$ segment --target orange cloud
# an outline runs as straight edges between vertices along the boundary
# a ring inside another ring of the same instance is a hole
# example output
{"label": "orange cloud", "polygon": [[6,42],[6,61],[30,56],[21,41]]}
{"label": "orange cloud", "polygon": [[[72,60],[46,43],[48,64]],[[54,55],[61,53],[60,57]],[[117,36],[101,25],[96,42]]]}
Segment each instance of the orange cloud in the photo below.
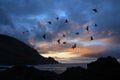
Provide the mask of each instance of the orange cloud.
{"label": "orange cloud", "polygon": [[108,36],[110,36],[114,33],[110,31],[109,31],[108,34]]}
{"label": "orange cloud", "polygon": [[32,38],[28,40],[28,41],[31,46],[35,46],[35,40]]}
{"label": "orange cloud", "polygon": [[70,48],[67,48],[63,51],[73,52],[75,55],[77,52],[78,56],[80,54],[82,56],[86,55],[87,54],[95,54],[103,52],[107,50],[107,47],[105,46],[100,46],[102,47],[98,46],[90,46],[86,47],[78,47],[74,49]]}
{"label": "orange cloud", "polygon": [[[85,31],[79,35],[75,35],[74,37],[69,37],[63,38],[63,34],[67,34],[67,32],[65,31],[61,31],[63,32],[58,33],[56,37],[53,41],[49,42],[45,42],[35,43],[34,40],[30,39],[32,40],[29,40],[29,42],[31,45],[35,45],[35,49],[37,49],[40,53],[41,54],[46,57],[51,56],[51,57],[60,58],[66,58],[79,57],[77,56],[82,57],[88,54],[97,54],[105,51],[108,50],[108,46],[107,43],[113,41],[114,39],[110,37],[109,38],[105,38],[103,39],[90,41],[90,36],[94,35],[96,33],[92,32]],[[67,41],[67,44],[63,45],[65,44],[58,44],[57,42],[57,38],[58,40],[59,38],[63,39],[61,41],[61,43],[64,41]],[[87,26],[91,25],[91,22],[84,24],[83,26],[84,30]],[[77,48],[73,49],[71,48],[72,44],[73,44],[75,43],[77,44]],[[71,26],[75,26],[76,30],[77,29],[81,26],[78,24],[73,25]],[[50,32],[49,30],[48,33],[52,34],[51,30]],[[111,33],[111,32],[107,34],[109,35],[113,34]],[[43,55],[42,52],[46,52],[46,54],[44,53]]]}
{"label": "orange cloud", "polygon": [[63,37],[63,34],[66,35],[66,32],[65,31],[61,31],[61,32],[57,34],[57,37],[60,37],[58,38]]}
{"label": "orange cloud", "polygon": [[80,28],[80,24],[75,22],[71,23],[72,28],[75,29],[75,30]]}
{"label": "orange cloud", "polygon": [[68,59],[78,57],[80,55],[74,54],[71,53],[73,52],[59,52],[55,51],[57,52],[49,51],[48,54],[41,54],[42,56],[47,57],[51,56],[52,57],[56,59]]}
{"label": "orange cloud", "polygon": [[88,22],[84,24],[83,25],[83,29],[84,29],[88,28],[86,27],[89,26],[93,23],[92,22]]}
{"label": "orange cloud", "polygon": [[35,47],[37,49],[48,50],[49,48],[48,44],[44,43],[39,43],[41,44],[37,43],[39,44]]}
{"label": "orange cloud", "polygon": [[[95,54],[103,52],[107,50],[109,48],[107,46],[101,45],[97,45],[99,44],[94,45],[94,43],[91,45],[86,46],[77,44],[77,48],[73,49],[71,48],[71,44],[68,44],[65,46],[61,44],[62,45],[58,45],[58,43],[54,41],[50,43],[43,42],[45,43],[41,43],[35,47],[37,48],[35,49],[40,49],[41,51],[41,52],[45,52],[46,50],[46,54],[44,53],[43,56],[47,57],[45,56],[49,57],[47,56],[56,57],[62,58],[64,55],[65,57],[64,58],[68,58],[69,57],[70,59],[70,56],[76,57],[80,56],[81,57],[85,56],[87,54]],[[61,54],[58,53],[65,53],[60,55]],[[90,43],[89,41],[88,43]],[[69,56],[68,54],[69,52]]]}
{"label": "orange cloud", "polygon": [[40,26],[45,27],[47,23],[44,21],[40,21]]}
{"label": "orange cloud", "polygon": [[49,30],[47,30],[46,33],[49,34],[53,34],[53,31]]}
{"label": "orange cloud", "polygon": [[117,43],[116,38],[115,36],[111,36],[109,37],[108,37],[100,39],[99,40],[108,44],[116,44]]}

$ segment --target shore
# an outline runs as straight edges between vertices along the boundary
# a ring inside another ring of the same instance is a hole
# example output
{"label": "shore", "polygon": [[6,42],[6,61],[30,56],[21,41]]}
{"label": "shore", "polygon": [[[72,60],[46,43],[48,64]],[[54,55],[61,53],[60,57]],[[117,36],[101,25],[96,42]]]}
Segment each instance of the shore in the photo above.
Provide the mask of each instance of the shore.
{"label": "shore", "polygon": [[[52,71],[45,70],[41,70],[36,67],[19,65],[19,66],[17,65],[0,72],[0,80],[118,80],[120,79],[119,75],[120,71],[120,64],[115,58],[109,57],[104,57],[106,58],[100,57],[102,58],[97,59],[97,61],[92,62],[88,64],[87,63],[87,68],[84,68],[80,66],[70,66],[63,72],[59,74],[51,70]],[[52,64],[51,66],[53,66]],[[59,70],[59,67],[58,68]]]}

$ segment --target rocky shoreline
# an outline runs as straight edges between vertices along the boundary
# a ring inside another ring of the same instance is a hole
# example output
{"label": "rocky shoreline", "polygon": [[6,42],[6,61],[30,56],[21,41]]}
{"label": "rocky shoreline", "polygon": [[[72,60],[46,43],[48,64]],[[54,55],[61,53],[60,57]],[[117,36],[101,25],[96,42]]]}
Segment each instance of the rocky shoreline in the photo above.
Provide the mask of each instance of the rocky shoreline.
{"label": "rocky shoreline", "polygon": [[108,56],[110,57],[103,57],[99,58],[95,61],[91,63],[87,64],[87,69],[80,67],[81,66],[68,68],[67,67],[66,71],[60,74],[54,73],[56,72],[48,71],[39,70],[33,67],[29,67],[21,65],[17,65],[4,71],[1,71],[0,74],[0,80],[119,80],[120,78],[119,74],[120,72],[120,64],[115,58]]}

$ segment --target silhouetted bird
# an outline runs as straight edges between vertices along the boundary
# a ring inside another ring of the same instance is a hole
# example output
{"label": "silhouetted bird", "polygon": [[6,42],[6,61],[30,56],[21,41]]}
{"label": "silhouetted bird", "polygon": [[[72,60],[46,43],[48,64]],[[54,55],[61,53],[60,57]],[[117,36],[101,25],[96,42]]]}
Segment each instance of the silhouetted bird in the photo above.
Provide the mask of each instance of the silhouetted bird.
{"label": "silhouetted bird", "polygon": [[65,22],[66,23],[70,22],[66,19]]}
{"label": "silhouetted bird", "polygon": [[59,45],[61,40],[61,39],[58,39],[57,41]]}
{"label": "silhouetted bird", "polygon": [[79,35],[79,32],[74,33],[77,35]]}
{"label": "silhouetted bird", "polygon": [[25,32],[30,32],[28,30]]}
{"label": "silhouetted bird", "polygon": [[57,17],[56,20],[59,20],[59,17]]}
{"label": "silhouetted bird", "polygon": [[68,42],[63,42],[63,44],[66,44]]}
{"label": "silhouetted bird", "polygon": [[52,24],[52,22],[50,21],[48,21],[48,24]]}
{"label": "silhouetted bird", "polygon": [[87,25],[86,30],[89,31],[89,27]]}
{"label": "silhouetted bird", "polygon": [[95,40],[94,39],[91,35],[91,40]]}
{"label": "silhouetted bird", "polygon": [[45,39],[46,39],[46,34],[42,35],[42,38]]}
{"label": "silhouetted bird", "polygon": [[75,47],[76,49],[76,44],[72,45],[73,50]]}
{"label": "silhouetted bird", "polygon": [[97,13],[98,12],[97,9],[92,9],[93,11]]}
{"label": "silhouetted bird", "polygon": [[24,34],[26,32],[21,32]]}
{"label": "silhouetted bird", "polygon": [[96,27],[99,25],[95,24],[95,28]]}
{"label": "silhouetted bird", "polygon": [[65,37],[65,34],[63,34],[63,37]]}

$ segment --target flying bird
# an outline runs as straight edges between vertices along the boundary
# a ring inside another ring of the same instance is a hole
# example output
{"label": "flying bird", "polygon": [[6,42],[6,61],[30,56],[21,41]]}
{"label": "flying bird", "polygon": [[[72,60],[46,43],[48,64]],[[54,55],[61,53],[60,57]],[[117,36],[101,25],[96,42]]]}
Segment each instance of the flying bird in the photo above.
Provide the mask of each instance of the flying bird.
{"label": "flying bird", "polygon": [[89,27],[87,25],[86,30],[89,31]]}
{"label": "flying bird", "polygon": [[28,30],[25,32],[30,32]]}
{"label": "flying bird", "polygon": [[92,9],[96,14],[98,12],[97,9]]}
{"label": "flying bird", "polygon": [[66,44],[68,42],[63,42],[63,44]]}
{"label": "flying bird", "polygon": [[70,22],[66,19],[65,22],[66,23]]}
{"label": "flying bird", "polygon": [[61,40],[61,39],[58,39],[57,41],[59,45]]}
{"label": "flying bird", "polygon": [[77,35],[79,35],[79,32],[74,33]]}
{"label": "flying bird", "polygon": [[46,39],[46,34],[42,35],[42,38],[45,39]]}
{"label": "flying bird", "polygon": [[24,34],[26,32],[21,32]]}
{"label": "flying bird", "polygon": [[91,35],[91,40],[95,40],[94,39]]}
{"label": "flying bird", "polygon": [[73,50],[75,47],[76,49],[76,44],[72,45]]}
{"label": "flying bird", "polygon": [[52,22],[50,21],[48,21],[48,24],[52,24]]}
{"label": "flying bird", "polygon": [[95,28],[96,27],[99,25],[95,24]]}
{"label": "flying bird", "polygon": [[57,17],[56,20],[59,20],[59,17]]}
{"label": "flying bird", "polygon": [[63,38],[64,37],[67,35],[63,34]]}

